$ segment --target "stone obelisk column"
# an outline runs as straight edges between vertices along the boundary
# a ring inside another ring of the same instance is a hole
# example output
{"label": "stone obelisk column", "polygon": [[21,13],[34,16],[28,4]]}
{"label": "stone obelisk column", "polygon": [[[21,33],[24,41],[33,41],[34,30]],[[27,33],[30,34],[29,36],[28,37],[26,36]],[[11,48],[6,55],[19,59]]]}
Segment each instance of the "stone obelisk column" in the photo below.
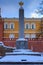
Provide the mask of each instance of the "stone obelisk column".
{"label": "stone obelisk column", "polygon": [[0,9],[0,18],[1,16],[1,7]]}
{"label": "stone obelisk column", "polygon": [[24,38],[24,10],[22,6],[23,6],[23,2],[20,2],[19,5],[20,5],[19,12],[19,38]]}
{"label": "stone obelisk column", "polygon": [[27,44],[27,39],[24,39],[24,10],[22,6],[23,6],[23,2],[20,2],[19,5],[20,5],[19,12],[19,37],[16,41],[16,48],[19,49],[27,49],[28,43]]}

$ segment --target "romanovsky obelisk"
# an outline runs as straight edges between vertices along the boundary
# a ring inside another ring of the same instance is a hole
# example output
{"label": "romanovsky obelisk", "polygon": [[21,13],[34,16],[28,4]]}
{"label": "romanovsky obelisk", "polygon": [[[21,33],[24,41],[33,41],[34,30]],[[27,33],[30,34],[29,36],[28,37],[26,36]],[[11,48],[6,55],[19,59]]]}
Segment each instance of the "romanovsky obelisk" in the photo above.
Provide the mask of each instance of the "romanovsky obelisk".
{"label": "romanovsky obelisk", "polygon": [[1,16],[1,7],[0,9],[0,18]]}
{"label": "romanovsky obelisk", "polygon": [[19,12],[19,38],[24,38],[24,11],[23,7],[22,7],[24,3],[22,2],[20,2],[19,5],[20,5]]}
{"label": "romanovsky obelisk", "polygon": [[19,49],[27,49],[27,45],[28,47],[27,43],[28,45],[27,40],[27,39],[24,38],[24,11],[23,7],[22,7],[24,3],[22,2],[23,1],[19,2],[20,7],[19,10],[19,37],[16,41],[16,48]]}

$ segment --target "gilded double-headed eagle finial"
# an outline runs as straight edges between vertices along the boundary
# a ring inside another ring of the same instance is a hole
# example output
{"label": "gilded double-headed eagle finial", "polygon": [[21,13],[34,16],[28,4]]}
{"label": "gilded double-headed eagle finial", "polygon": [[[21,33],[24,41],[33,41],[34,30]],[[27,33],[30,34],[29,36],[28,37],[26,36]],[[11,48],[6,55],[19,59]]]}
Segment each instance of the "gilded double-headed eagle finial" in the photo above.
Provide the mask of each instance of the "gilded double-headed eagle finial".
{"label": "gilded double-headed eagle finial", "polygon": [[20,4],[18,5],[23,6],[24,3],[22,1],[18,3]]}

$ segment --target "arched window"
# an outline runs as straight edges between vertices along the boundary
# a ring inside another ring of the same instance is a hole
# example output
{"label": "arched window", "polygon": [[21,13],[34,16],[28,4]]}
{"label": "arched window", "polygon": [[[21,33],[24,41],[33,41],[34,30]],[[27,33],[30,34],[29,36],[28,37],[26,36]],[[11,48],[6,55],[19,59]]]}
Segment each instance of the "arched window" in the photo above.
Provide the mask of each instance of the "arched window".
{"label": "arched window", "polygon": [[29,23],[25,23],[25,29],[30,29],[30,24]]}
{"label": "arched window", "polygon": [[36,38],[36,34],[31,34],[31,38]]}
{"label": "arched window", "polygon": [[8,29],[8,23],[4,23],[4,29]]}
{"label": "arched window", "polygon": [[25,34],[25,38],[30,38],[30,34]]}
{"label": "arched window", "polygon": [[10,34],[9,37],[10,39],[14,39],[15,35],[14,37],[14,34]]}
{"label": "arched window", "polygon": [[35,29],[36,27],[35,23],[32,23],[31,25],[31,29]]}
{"label": "arched window", "polygon": [[14,29],[14,23],[10,23],[10,29]]}

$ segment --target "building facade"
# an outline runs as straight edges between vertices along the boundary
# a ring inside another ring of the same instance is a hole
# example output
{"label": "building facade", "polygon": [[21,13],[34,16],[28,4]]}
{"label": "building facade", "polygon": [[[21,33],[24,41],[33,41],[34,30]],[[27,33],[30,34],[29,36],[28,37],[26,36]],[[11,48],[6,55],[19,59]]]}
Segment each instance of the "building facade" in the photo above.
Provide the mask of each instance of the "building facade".
{"label": "building facade", "polygon": [[[24,19],[24,38],[39,38],[41,33],[41,19],[37,18],[26,18],[28,19]],[[10,40],[16,38],[20,37],[19,36],[19,19],[17,18],[5,18],[3,19],[4,23],[4,38],[9,38]]]}
{"label": "building facade", "polygon": [[[24,18],[24,38],[27,38],[28,40],[28,48],[32,50],[32,51],[36,51],[43,52],[43,18]],[[16,47],[16,40],[19,36],[19,19],[17,18],[4,18],[0,17],[0,41],[3,41],[6,46]]]}

